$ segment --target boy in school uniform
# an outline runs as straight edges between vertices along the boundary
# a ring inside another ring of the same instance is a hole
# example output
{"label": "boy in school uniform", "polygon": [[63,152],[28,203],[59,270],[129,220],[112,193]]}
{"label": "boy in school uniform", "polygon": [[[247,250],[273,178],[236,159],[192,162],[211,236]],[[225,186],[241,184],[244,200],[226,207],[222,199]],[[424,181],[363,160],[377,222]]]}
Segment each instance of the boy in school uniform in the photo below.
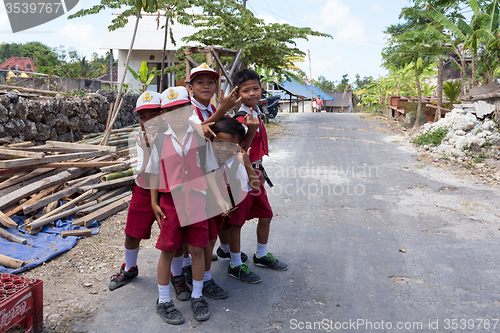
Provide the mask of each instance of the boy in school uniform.
{"label": "boy in school uniform", "polygon": [[[192,260],[193,288],[191,295],[191,304],[194,318],[199,321],[207,320],[210,316],[208,304],[202,295],[204,266],[203,248],[208,245],[208,227],[207,216],[205,212],[206,202],[205,194],[207,190],[213,191],[216,186],[214,172],[218,167],[209,143],[199,136],[188,120],[192,112],[190,99],[186,87],[172,87],[161,94],[162,107],[164,111],[162,117],[170,127],[165,133],[165,138],[160,146],[161,158],[156,154],[152,154],[146,170],[150,174],[151,192],[151,203],[156,219],[161,222],[161,230],[156,246],[161,252],[157,272],[159,296],[157,303],[157,312],[166,323],[179,324],[185,320],[182,314],[177,310],[170,297],[169,288],[172,260],[183,243],[187,243]],[[215,190],[214,195],[222,213],[230,207]],[[162,194],[158,204],[159,191]]]}
{"label": "boy in school uniform", "polygon": [[[122,265],[119,273],[113,275],[110,279],[109,289],[114,290],[123,286],[133,279],[138,276],[137,257],[138,259],[139,246],[142,239],[149,239],[151,235],[151,228],[155,220],[154,213],[151,204],[148,174],[144,173],[149,157],[150,146],[145,135],[153,136],[166,131],[165,123],[158,118],[162,114],[161,107],[160,94],[153,92],[145,92],[139,96],[134,113],[138,114],[140,127],[142,131],[136,138],[137,155],[138,160],[137,171],[137,175],[126,221],[124,249],[125,257],[125,261]],[[147,129],[145,125],[147,122]]]}
{"label": "boy in school uniform", "polygon": [[266,130],[262,120],[259,117],[260,112],[258,105],[263,89],[261,86],[259,75],[254,71],[246,69],[236,73],[233,79],[233,83],[238,86],[237,95],[241,100],[242,104],[235,118],[243,124],[245,124],[245,116],[252,113],[254,118],[259,119],[259,127],[250,144],[245,141],[245,147],[250,148],[249,152],[250,160],[256,172],[260,178],[260,189],[257,191],[252,191],[249,196],[251,203],[249,214],[246,218],[248,220],[255,218],[259,218],[257,229],[257,238],[256,251],[253,256],[253,265],[270,268],[276,270],[285,270],[288,268],[287,264],[278,259],[267,251],[267,247],[270,229],[270,225],[273,213],[267,197],[267,193],[264,186],[264,180],[272,185],[262,165],[262,160],[264,155],[268,155],[268,143]]}
{"label": "boy in school uniform", "polygon": [[249,156],[243,148],[244,146],[245,128],[240,122],[233,118],[222,118],[211,128],[216,135],[212,140],[214,151],[219,163],[220,167],[216,172],[216,178],[221,189],[221,193],[225,193],[228,198],[225,200],[231,202],[233,208],[227,216],[218,216],[215,218],[219,227],[220,233],[225,233],[229,240],[230,256],[231,260],[228,267],[228,274],[232,277],[244,282],[251,283],[257,283],[262,280],[248,268],[246,261],[242,257],[242,253],[240,248],[241,230],[249,214],[251,201],[248,194],[251,190],[258,191],[260,188],[260,182],[259,177],[255,172],[250,161]]}

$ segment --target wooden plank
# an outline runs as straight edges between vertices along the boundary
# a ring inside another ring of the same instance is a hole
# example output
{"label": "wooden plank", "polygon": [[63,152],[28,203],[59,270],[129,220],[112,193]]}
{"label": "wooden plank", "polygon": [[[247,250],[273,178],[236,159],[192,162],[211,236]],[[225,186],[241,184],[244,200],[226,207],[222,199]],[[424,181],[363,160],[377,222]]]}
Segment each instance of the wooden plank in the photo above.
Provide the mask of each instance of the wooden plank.
{"label": "wooden plank", "polygon": [[13,150],[4,148],[0,148],[0,154],[11,156],[23,157],[27,157],[39,159],[45,157],[45,153],[41,153],[25,151],[21,150]]}
{"label": "wooden plank", "polygon": [[111,189],[119,187],[126,185],[133,184],[135,181],[135,176],[131,176],[123,178],[122,178],[93,185],[83,186],[79,187],[79,191],[83,192],[87,191],[91,189],[96,189],[100,190],[105,189]]}
{"label": "wooden plank", "polygon": [[27,244],[27,240],[24,238],[17,235],[11,233],[1,228],[0,229],[0,237],[1,237],[8,240],[8,241],[17,243],[22,245],[26,245]]}
{"label": "wooden plank", "polygon": [[3,255],[0,254],[0,265],[1,265],[8,268],[17,269],[23,266],[24,265],[24,261],[23,261],[16,259]]}
{"label": "wooden plank", "polygon": [[186,59],[190,62],[193,67],[198,67],[200,64],[193,58],[189,55],[185,55]]}
{"label": "wooden plank", "polygon": [[53,201],[59,200],[67,196],[77,192],[81,186],[90,185],[97,183],[102,175],[103,174],[97,174],[87,177],[80,182],[68,188],[52,194],[47,196],[44,198],[37,201],[24,206],[23,210],[24,214],[26,214],[34,212],[38,209],[48,204]]}
{"label": "wooden plank", "polygon": [[1,190],[0,191],[0,197],[2,197],[12,192],[22,188],[29,185],[33,183],[41,180],[54,175],[62,171],[60,170],[53,170],[43,174],[39,175],[35,177],[14,185]]}
{"label": "wooden plank", "polygon": [[84,208],[79,210],[80,213],[84,213],[85,215],[89,213],[97,210],[104,206],[105,206],[125,197],[132,194],[131,190],[126,192],[112,197],[104,201],[98,202],[92,206],[88,206]]}
{"label": "wooden plank", "polygon": [[10,180],[5,181],[0,184],[0,190],[1,190],[8,187],[22,182],[33,178],[46,173],[53,170],[55,170],[51,168],[40,168],[26,175]]}
{"label": "wooden plank", "polygon": [[33,145],[32,142],[28,141],[26,142],[24,142],[16,143],[8,145],[9,149],[11,147],[29,147]]}
{"label": "wooden plank", "polygon": [[98,210],[91,213],[86,216],[76,220],[72,222],[72,225],[82,225],[88,228],[92,222],[96,220],[101,221],[106,218],[122,210],[127,208],[131,199],[132,195],[130,195],[117,201]]}
{"label": "wooden plank", "polygon": [[68,161],[70,160],[87,158],[101,156],[108,154],[108,151],[91,151],[93,152],[77,153],[73,153],[61,155],[48,156],[42,159],[35,159],[31,158],[17,159],[4,161],[0,161],[0,168],[11,168],[25,166],[30,166],[38,164],[42,164]]}
{"label": "wooden plank", "polygon": [[123,193],[132,189],[134,187],[130,186],[124,186],[119,188],[113,189],[105,193],[101,194],[99,198],[97,200],[99,203],[109,199],[110,198],[117,196]]}
{"label": "wooden plank", "polygon": [[88,229],[83,229],[79,230],[72,230],[62,231],[61,233],[61,237],[64,238],[68,237],[68,236],[87,237],[92,236],[92,230]]}
{"label": "wooden plank", "polygon": [[12,192],[0,198],[0,210],[9,205],[29,196],[34,193],[38,192],[55,185],[62,184],[66,181],[73,178],[78,176],[84,173],[84,170],[74,168],[59,173],[50,177],[45,178],[22,188]]}
{"label": "wooden plank", "polygon": [[92,195],[98,191],[95,190],[90,190],[86,192],[77,197],[63,205],[44,215],[39,218],[40,219],[44,219],[59,213],[71,207],[77,203]]}
{"label": "wooden plank", "polygon": [[116,147],[93,145],[74,143],[55,141],[48,141],[47,140],[46,145],[51,146],[57,148],[68,148],[75,149],[90,150],[94,150],[110,152],[116,152]]}
{"label": "wooden plank", "polygon": [[66,217],[72,215],[77,212],[84,209],[95,205],[98,204],[97,201],[94,201],[89,203],[79,206],[73,208],[59,213],[46,218],[41,219],[41,218],[35,220],[27,224],[26,229],[26,230],[30,231],[44,226],[50,223]]}
{"label": "wooden plank", "polygon": [[[32,168],[39,168],[43,167],[52,168],[69,168],[73,167],[84,168],[91,168],[111,166],[118,164],[117,162],[111,161],[105,161],[97,162],[89,161],[87,162],[64,162],[50,163],[40,164],[29,166]],[[16,169],[16,167],[12,168],[9,169]]]}
{"label": "wooden plank", "polygon": [[54,191],[56,191],[62,188],[63,184],[58,184],[56,185],[51,187],[41,192],[34,196],[24,203],[11,210],[7,211],[6,216],[11,216],[18,213],[22,211],[24,206],[33,202],[35,202],[40,199]]}
{"label": "wooden plank", "polygon": [[16,229],[18,228],[18,224],[15,222],[8,216],[2,212],[0,210],[0,223],[6,227],[12,229]]}

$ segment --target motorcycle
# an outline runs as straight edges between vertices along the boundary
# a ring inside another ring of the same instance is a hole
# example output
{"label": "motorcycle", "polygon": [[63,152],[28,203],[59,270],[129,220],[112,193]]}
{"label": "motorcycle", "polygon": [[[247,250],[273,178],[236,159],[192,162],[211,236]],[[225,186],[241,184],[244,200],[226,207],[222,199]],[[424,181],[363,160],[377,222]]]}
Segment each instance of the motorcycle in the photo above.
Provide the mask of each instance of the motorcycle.
{"label": "motorcycle", "polygon": [[269,118],[274,119],[277,115],[280,109],[279,105],[279,101],[281,97],[280,95],[271,96],[267,97],[268,92],[265,89],[258,105],[259,107],[262,111],[264,115],[264,122],[267,123],[269,122]]}

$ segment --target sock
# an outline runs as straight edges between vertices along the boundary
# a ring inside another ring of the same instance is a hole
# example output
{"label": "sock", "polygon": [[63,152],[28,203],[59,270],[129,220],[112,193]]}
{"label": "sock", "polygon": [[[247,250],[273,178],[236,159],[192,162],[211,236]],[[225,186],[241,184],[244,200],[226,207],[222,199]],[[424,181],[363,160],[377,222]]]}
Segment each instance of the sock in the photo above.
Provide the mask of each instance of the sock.
{"label": "sock", "polygon": [[158,303],[162,303],[169,302],[171,301],[170,294],[170,290],[169,285],[159,285],[158,283],[159,298]]}
{"label": "sock", "polygon": [[267,244],[261,244],[257,242],[257,245],[256,256],[260,258],[261,257],[266,255],[267,253]]}
{"label": "sock", "polygon": [[224,251],[222,252],[226,253],[230,252],[229,244],[226,244],[220,243],[220,248]]}
{"label": "sock", "polygon": [[178,276],[182,274],[182,269],[183,257],[181,256],[179,257],[174,257],[172,260],[171,267],[171,271],[174,277]]}
{"label": "sock", "polygon": [[236,253],[230,252],[231,259],[230,263],[231,262],[232,267],[234,267],[238,266],[242,264],[241,253],[241,252]]}
{"label": "sock", "polygon": [[188,257],[184,257],[183,260],[182,268],[183,267],[191,265],[191,258],[189,255]]}
{"label": "sock", "polygon": [[203,282],[205,282],[211,280],[211,271],[209,270],[210,271],[205,271],[204,273],[204,277]]}
{"label": "sock", "polygon": [[125,263],[126,261],[125,271],[127,271],[131,268],[135,266],[137,266],[137,261],[139,249],[139,247],[133,250],[124,249],[125,255]]}
{"label": "sock", "polygon": [[199,281],[193,280],[193,288],[191,296],[191,298],[200,298],[202,295],[203,281]]}

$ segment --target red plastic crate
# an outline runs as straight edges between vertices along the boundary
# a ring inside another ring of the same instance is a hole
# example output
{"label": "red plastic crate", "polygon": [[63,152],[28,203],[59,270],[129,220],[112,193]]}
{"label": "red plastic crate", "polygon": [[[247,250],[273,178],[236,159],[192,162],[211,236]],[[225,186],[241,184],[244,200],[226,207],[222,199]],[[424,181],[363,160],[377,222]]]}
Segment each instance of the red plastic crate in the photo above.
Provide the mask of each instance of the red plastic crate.
{"label": "red plastic crate", "polygon": [[6,332],[8,329],[17,324],[26,326],[28,332],[38,333],[42,331],[43,327],[43,282],[39,280],[2,273],[0,273],[0,333]]}

